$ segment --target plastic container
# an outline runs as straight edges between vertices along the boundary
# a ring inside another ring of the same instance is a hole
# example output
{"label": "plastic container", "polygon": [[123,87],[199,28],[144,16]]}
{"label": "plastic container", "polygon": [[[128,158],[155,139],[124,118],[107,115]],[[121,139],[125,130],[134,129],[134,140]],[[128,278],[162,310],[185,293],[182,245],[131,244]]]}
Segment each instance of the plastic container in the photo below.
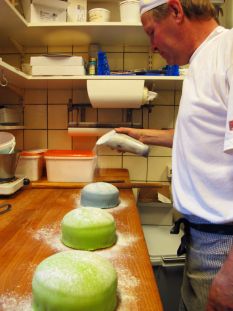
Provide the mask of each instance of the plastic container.
{"label": "plastic container", "polygon": [[16,144],[14,135],[10,134],[12,133],[4,132],[0,132],[0,154],[6,154],[13,153]]}
{"label": "plastic container", "polygon": [[20,156],[16,170],[16,174],[17,176],[21,175],[25,177],[26,177],[32,181],[36,181],[40,179],[42,175],[43,169],[43,156],[44,152],[28,151],[23,151],[25,152],[21,152]]}
{"label": "plastic container", "polygon": [[107,56],[105,52],[99,51],[98,53],[98,57],[97,74],[100,75],[110,75],[110,68],[108,62]]}
{"label": "plastic container", "polygon": [[51,182],[92,182],[93,180],[97,159],[96,155],[91,151],[66,150],[65,150],[48,150],[44,155],[46,163],[47,179]]}
{"label": "plastic container", "polygon": [[108,22],[110,19],[110,11],[106,9],[102,8],[95,8],[88,11],[89,18],[89,21],[94,22]]}
{"label": "plastic container", "polygon": [[121,21],[124,22],[132,22],[139,23],[141,22],[140,13],[140,8],[139,1],[137,0],[127,0],[120,2],[120,13]]}

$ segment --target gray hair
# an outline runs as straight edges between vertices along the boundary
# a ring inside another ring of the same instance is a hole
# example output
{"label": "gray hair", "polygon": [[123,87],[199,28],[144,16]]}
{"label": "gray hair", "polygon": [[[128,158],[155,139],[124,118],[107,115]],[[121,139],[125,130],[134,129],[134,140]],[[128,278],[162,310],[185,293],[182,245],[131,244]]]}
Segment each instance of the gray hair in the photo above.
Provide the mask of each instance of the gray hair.
{"label": "gray hair", "polygon": [[[180,0],[185,16],[189,19],[210,20],[208,19],[214,18],[217,22],[218,20],[218,11],[216,7],[209,1],[211,0]],[[168,15],[168,4],[164,4],[152,9],[153,16],[156,20],[160,20],[164,18]]]}

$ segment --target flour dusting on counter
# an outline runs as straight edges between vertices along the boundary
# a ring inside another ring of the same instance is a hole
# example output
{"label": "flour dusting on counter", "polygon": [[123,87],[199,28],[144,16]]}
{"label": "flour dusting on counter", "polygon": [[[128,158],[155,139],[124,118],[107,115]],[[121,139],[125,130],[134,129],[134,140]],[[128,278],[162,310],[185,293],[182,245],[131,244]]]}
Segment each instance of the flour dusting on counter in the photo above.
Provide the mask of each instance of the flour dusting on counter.
{"label": "flour dusting on counter", "polygon": [[71,249],[67,247],[61,242],[60,223],[55,223],[47,226],[46,226],[34,231],[35,230],[30,230],[29,232],[35,240],[41,241],[42,242],[46,244],[51,248],[56,251],[60,252],[61,251],[69,250]]}
{"label": "flour dusting on counter", "polygon": [[0,294],[0,310],[3,311],[32,311],[32,298],[30,295],[24,296],[17,294],[19,293],[12,292],[8,292],[4,294]]}
{"label": "flour dusting on counter", "polygon": [[[140,280],[131,273],[127,266],[128,260],[134,260],[132,253],[128,252],[129,249],[134,246],[134,243],[138,241],[140,237],[126,232],[117,232],[117,240],[116,244],[109,248],[93,251],[96,253],[110,260],[116,268],[118,276],[118,289],[119,305],[116,311],[127,311],[135,304],[134,310],[137,310],[137,288],[140,284]],[[67,247],[61,242],[61,238],[60,223],[55,223],[50,225],[46,226],[34,231],[30,231],[31,236],[36,240],[40,241],[48,245],[49,247],[58,252],[62,251],[71,250]]]}
{"label": "flour dusting on counter", "polygon": [[[54,250],[57,251],[62,251],[69,250],[70,248],[66,246],[61,242],[61,238],[60,225],[59,223],[55,223],[50,225],[37,229],[39,230],[32,230],[28,231],[35,240],[41,241],[46,244]],[[134,245],[133,244],[140,238],[137,236],[132,235],[129,233],[121,233],[117,232],[117,240],[116,244],[112,246],[113,247],[97,251],[98,252],[104,253],[109,253],[109,257],[111,256],[111,252],[114,255],[118,255],[115,253],[118,253],[123,248],[127,248]]]}
{"label": "flour dusting on counter", "polygon": [[108,211],[112,212],[110,213],[115,213],[116,211],[116,213],[123,209],[127,208],[129,205],[125,200],[121,199],[120,198],[120,203],[115,207],[108,209]]}
{"label": "flour dusting on counter", "polygon": [[[121,264],[118,262],[115,266],[118,276],[118,294],[120,302],[117,311],[129,310],[132,309],[132,303],[137,303],[138,298],[136,293],[135,290],[140,284],[140,280],[133,275],[124,265],[125,264]],[[137,310],[134,307],[133,310]]]}

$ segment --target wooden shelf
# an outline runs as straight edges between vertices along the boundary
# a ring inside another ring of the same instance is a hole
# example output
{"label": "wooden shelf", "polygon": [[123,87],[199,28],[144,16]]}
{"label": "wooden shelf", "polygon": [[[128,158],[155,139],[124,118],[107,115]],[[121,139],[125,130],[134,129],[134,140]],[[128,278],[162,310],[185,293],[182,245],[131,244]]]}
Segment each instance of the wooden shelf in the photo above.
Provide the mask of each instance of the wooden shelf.
{"label": "wooden shelf", "polygon": [[0,10],[1,14],[0,27],[1,34],[0,47],[10,47],[15,45],[11,42],[16,42],[20,47],[33,46],[56,46],[87,45],[94,42],[97,42],[102,45],[117,45],[121,44],[126,45],[144,45],[149,46],[149,40],[144,32],[141,23],[135,23],[107,22],[101,23],[93,22],[71,23],[72,22],[58,23],[54,22],[50,23],[28,23],[8,0],[0,0]]}
{"label": "wooden shelf", "polygon": [[115,75],[109,76],[51,76],[33,76],[26,74],[12,66],[0,60],[0,71],[6,78],[9,84],[16,87],[24,89],[27,88],[44,88],[55,89],[59,88],[66,89],[79,89],[86,88],[86,80],[104,80],[108,79],[117,80],[145,80],[146,85],[147,84],[153,83],[155,90],[170,89],[181,89],[183,80],[183,76],[138,76],[140,75],[132,76],[119,76]]}
{"label": "wooden shelf", "polygon": [[[1,34],[0,47],[5,48],[13,46],[17,46],[19,50],[24,51],[24,47],[31,46],[52,46],[85,45],[94,42],[98,42],[102,45],[117,45],[121,44],[134,45],[149,45],[148,39],[140,23],[134,24],[129,24],[118,22],[95,23],[91,22],[75,23],[55,23],[39,24],[27,23],[25,20],[15,8],[8,0],[0,0],[0,7],[1,16],[0,23],[0,28]],[[153,83],[156,89],[181,89],[183,80],[183,77],[155,76],[32,76],[24,73],[20,70],[4,62],[0,58],[0,73],[4,75],[8,81],[9,85],[22,89],[29,88],[44,88],[55,89],[59,88],[66,89],[77,89],[86,88],[86,81],[94,79],[101,80],[109,79],[118,80],[145,80],[147,85]]]}
{"label": "wooden shelf", "polygon": [[18,125],[0,125],[0,129],[1,131],[8,130],[15,130],[24,129],[24,126]]}

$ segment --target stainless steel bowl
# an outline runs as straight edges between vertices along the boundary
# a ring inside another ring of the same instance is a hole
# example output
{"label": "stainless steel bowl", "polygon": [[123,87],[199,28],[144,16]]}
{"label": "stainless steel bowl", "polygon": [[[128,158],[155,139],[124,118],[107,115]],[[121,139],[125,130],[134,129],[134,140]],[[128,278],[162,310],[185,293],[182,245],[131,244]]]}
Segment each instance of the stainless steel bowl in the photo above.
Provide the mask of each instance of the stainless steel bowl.
{"label": "stainless steel bowl", "polygon": [[15,176],[15,174],[16,168],[20,153],[19,151],[16,151],[10,154],[0,154],[0,180],[1,182],[6,181],[6,182],[12,180]]}

